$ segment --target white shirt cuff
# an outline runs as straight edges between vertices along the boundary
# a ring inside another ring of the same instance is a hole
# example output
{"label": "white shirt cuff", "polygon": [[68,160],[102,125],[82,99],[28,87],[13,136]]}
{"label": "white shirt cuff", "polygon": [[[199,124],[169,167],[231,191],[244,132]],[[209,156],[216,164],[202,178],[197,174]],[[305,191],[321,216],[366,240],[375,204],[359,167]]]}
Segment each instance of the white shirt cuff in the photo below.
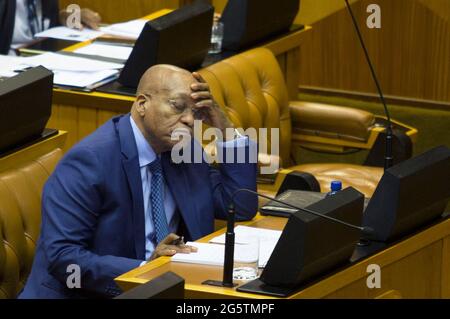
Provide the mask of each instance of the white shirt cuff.
{"label": "white shirt cuff", "polygon": [[240,136],[236,138],[235,139],[223,142],[217,141],[217,147],[233,148],[234,147],[246,147],[248,144],[248,137],[246,136]]}

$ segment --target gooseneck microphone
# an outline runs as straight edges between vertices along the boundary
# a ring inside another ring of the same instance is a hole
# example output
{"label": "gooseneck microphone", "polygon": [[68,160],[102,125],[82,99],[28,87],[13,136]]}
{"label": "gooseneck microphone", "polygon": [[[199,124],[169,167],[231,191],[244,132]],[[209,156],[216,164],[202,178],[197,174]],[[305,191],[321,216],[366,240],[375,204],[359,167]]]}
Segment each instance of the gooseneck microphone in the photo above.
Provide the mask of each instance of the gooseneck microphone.
{"label": "gooseneck microphone", "polygon": [[350,14],[357,34],[365,55],[365,57],[369,66],[371,73],[373,79],[377,88],[381,101],[383,105],[385,114],[387,118],[388,125],[386,129],[386,145],[384,161],[384,168],[385,170],[389,168],[393,165],[393,136],[391,118],[380,84],[377,77],[372,63],[370,58],[361,33],[354,15],[348,0],[345,0],[346,5]]}
{"label": "gooseneck microphone", "polygon": [[247,192],[263,198],[269,199],[270,200],[292,208],[302,212],[311,214],[328,220],[345,226],[351,228],[361,231],[363,235],[370,235],[374,233],[373,228],[354,225],[338,219],[316,212],[306,208],[302,208],[280,200],[273,198],[269,196],[258,193],[249,189],[238,189],[232,194],[231,199],[232,204],[230,204],[230,210],[234,210],[234,198],[238,193],[243,192]]}

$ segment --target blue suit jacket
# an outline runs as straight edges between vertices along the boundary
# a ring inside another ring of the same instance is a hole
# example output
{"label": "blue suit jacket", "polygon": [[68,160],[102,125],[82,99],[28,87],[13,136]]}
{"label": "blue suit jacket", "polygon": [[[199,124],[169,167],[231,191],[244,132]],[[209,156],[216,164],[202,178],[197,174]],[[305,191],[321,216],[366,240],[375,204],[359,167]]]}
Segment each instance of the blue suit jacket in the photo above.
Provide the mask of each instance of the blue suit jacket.
{"label": "blue suit jacket", "polygon": [[[113,296],[122,293],[112,279],[138,266],[145,259],[144,208],[137,148],[128,115],[113,118],[88,137],[72,148],[60,162],[46,184],[43,192],[41,232],[31,273],[19,298],[70,298],[100,296]],[[171,163],[170,152],[162,154],[162,162],[166,181],[169,185],[181,217],[185,235],[188,240],[195,240],[214,231],[214,217],[225,218],[231,195],[238,188],[256,189],[256,164],[222,164],[216,169],[204,162],[199,164]],[[237,217],[242,220],[253,218],[257,210],[257,197],[249,194],[241,193],[236,198]],[[68,265],[79,265],[81,272],[81,289],[69,289],[66,283],[73,270]]]}

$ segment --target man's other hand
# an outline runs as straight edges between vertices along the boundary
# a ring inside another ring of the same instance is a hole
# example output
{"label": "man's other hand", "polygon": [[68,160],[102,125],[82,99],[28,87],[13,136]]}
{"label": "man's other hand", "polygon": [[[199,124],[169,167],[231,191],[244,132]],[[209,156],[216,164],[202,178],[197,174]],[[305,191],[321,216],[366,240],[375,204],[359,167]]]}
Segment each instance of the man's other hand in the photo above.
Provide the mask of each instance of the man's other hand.
{"label": "man's other hand", "polygon": [[177,245],[172,244],[180,238],[177,234],[171,233],[158,244],[149,260],[151,260],[163,256],[172,256],[178,253],[183,253],[188,254],[192,252],[197,252],[197,248],[192,246],[185,245],[183,242]]}

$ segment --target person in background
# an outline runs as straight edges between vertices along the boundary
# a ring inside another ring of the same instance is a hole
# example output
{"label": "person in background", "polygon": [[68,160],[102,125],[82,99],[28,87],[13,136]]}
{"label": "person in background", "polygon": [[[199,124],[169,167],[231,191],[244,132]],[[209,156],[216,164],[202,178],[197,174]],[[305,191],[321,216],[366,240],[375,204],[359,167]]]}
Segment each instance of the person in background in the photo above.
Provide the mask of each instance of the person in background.
{"label": "person in background", "polygon": [[[35,34],[59,25],[65,25],[69,14],[64,10],[60,10],[58,0],[0,0],[0,54],[15,54],[14,49],[25,45],[33,40]],[[99,14],[89,9],[85,8],[81,10],[81,21],[82,25],[93,29],[97,29],[101,19]]]}

